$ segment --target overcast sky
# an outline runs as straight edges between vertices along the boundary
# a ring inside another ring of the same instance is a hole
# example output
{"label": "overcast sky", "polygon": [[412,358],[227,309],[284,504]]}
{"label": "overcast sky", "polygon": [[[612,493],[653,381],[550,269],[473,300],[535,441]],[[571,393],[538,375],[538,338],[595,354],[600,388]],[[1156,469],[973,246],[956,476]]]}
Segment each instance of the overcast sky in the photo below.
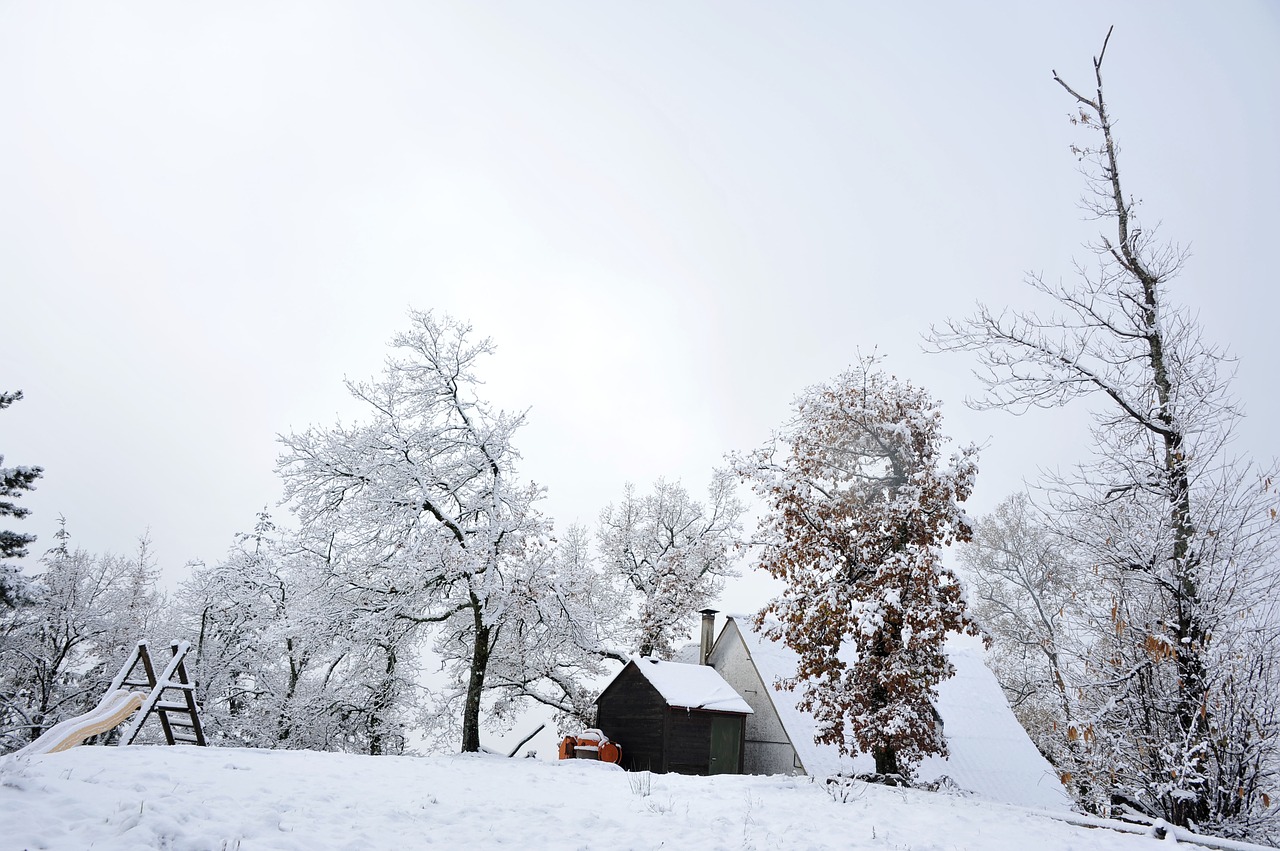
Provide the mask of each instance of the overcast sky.
{"label": "overcast sky", "polygon": [[1051,81],[1051,68],[1083,87],[1108,26],[1116,25],[1104,66],[1128,190],[1142,199],[1143,218],[1194,252],[1171,296],[1197,309],[1208,336],[1240,357],[1236,390],[1248,413],[1235,449],[1267,460],[1277,453],[1276,236],[1280,222],[1280,6],[1272,3],[758,3],[726,2],[0,4],[0,389],[24,391],[27,399],[0,414],[4,463],[45,466],[29,519],[5,527],[39,534],[33,555],[50,547],[60,512],[81,547],[122,553],[147,529],[168,577],[192,559],[217,560],[262,507],[277,503],[276,435],[354,413],[341,380],[374,375],[409,306],[465,317],[499,346],[483,369],[494,404],[529,411],[522,473],[549,488],[546,510],[558,523],[591,522],[627,483],[677,477],[699,492],[726,451],[756,447],[787,415],[791,398],[870,351],[944,400],[949,432],[986,445],[972,510],[983,513],[1041,468],[1072,463],[1088,446],[1083,412],[973,413],[961,403],[976,390],[965,355],[922,355],[920,333],[980,301],[1034,307],[1024,274],[1066,277],[1096,225],[1082,220],[1068,96]]}

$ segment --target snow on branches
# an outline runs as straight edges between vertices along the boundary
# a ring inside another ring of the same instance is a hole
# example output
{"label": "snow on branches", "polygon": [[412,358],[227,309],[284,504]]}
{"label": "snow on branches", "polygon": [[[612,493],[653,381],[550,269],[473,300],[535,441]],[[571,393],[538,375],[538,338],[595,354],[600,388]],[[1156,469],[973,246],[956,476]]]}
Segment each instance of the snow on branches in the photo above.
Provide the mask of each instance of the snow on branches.
{"label": "snow on branches", "polygon": [[566,590],[581,584],[565,574],[576,562],[552,557],[549,524],[535,508],[543,489],[518,480],[514,436],[525,416],[496,410],[478,396],[477,362],[494,350],[489,339],[475,339],[468,324],[414,310],[410,329],[395,336],[382,375],[372,382],[347,382],[348,391],[365,408],[366,420],[354,425],[338,424],[281,437],[285,450],[278,462],[286,493],[313,551],[324,559],[351,599],[382,631],[386,672],[389,679],[421,629],[434,630],[436,647],[456,685],[446,693],[445,703],[462,702],[462,750],[478,751],[482,695],[495,687],[546,702],[556,693],[567,711],[578,702],[576,685],[565,676],[566,665],[549,663],[546,646],[567,647],[558,632],[587,631],[572,623],[577,607]]}
{"label": "snow on branches", "polygon": [[[30,509],[17,505],[13,500],[22,496],[24,492],[36,489],[34,483],[43,473],[43,468],[36,466],[21,466],[6,468],[0,466],[0,517],[22,518],[30,514]],[[0,607],[14,607],[23,600],[25,582],[17,567],[0,561]],[[34,535],[0,529],[0,560],[27,556],[28,544],[36,540]],[[0,392],[0,411],[23,398],[22,391]],[[0,453],[0,465],[5,457]]]}
{"label": "snow on branches", "polygon": [[635,601],[635,610],[625,627],[628,642],[642,655],[671,656],[675,643],[698,610],[708,607],[722,588],[725,577],[733,576],[732,553],[738,537],[743,506],[736,497],[736,484],[730,471],[714,472],[705,505],[692,499],[680,482],[656,481],[651,493],[641,496],[628,484],[621,502],[603,509],[598,534],[601,557],[606,568],[625,585],[625,593]]}
{"label": "snow on branches", "polygon": [[[934,687],[953,673],[942,646],[948,631],[977,631],[967,615],[958,579],[941,562],[939,547],[970,538],[971,528],[959,504],[970,495],[976,470],[976,448],[968,445],[944,460],[942,422],[937,402],[925,391],[877,370],[874,358],[866,358],[832,382],[808,388],[795,402],[795,416],[770,445],[735,459],[737,471],[769,505],[758,530],[763,551],[758,565],[788,585],[759,615],[761,626],[770,615],[778,620],[770,637],[784,641],[801,656],[797,676],[784,684],[805,689],[801,705],[819,719],[818,741],[874,754],[878,772],[908,774],[925,754],[946,754],[946,745],[931,703]],[[846,641],[857,650],[857,661],[846,667],[837,654]]]}
{"label": "snow on branches", "polygon": [[1096,259],[1068,284],[1053,284],[1033,275],[1027,282],[1047,303],[1043,311],[1001,310],[979,305],[975,315],[934,328],[928,339],[935,350],[974,352],[987,393],[970,404],[1019,412],[1087,397],[1094,402],[1094,457],[1070,472],[1050,475],[1042,488],[1055,535],[1066,541],[1092,571],[1107,603],[1089,617],[1097,627],[1080,678],[1079,701],[1085,734],[1066,726],[1069,744],[1080,734],[1096,802],[1081,802],[1105,813],[1116,798],[1176,824],[1243,834],[1277,822],[1268,805],[1280,733],[1276,710],[1276,671],[1280,669],[1280,622],[1273,604],[1280,582],[1275,565],[1279,528],[1267,511],[1272,473],[1229,455],[1233,425],[1242,416],[1229,387],[1235,363],[1222,348],[1205,340],[1193,312],[1171,298],[1170,287],[1187,254],[1139,225],[1134,198],[1122,188],[1115,124],[1102,90],[1106,42],[1093,63],[1093,86],[1079,91],[1054,74],[1078,111],[1072,122],[1093,135],[1093,142],[1074,148],[1089,182],[1083,205],[1106,228],[1088,248]]}

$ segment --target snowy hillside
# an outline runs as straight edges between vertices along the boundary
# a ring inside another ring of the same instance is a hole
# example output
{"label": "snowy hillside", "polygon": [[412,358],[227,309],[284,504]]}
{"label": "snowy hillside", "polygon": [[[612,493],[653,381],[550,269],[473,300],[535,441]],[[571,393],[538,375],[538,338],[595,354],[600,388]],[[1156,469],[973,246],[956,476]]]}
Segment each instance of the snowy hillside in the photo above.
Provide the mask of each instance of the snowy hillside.
{"label": "snowy hillside", "polygon": [[[142,746],[126,748],[83,747],[27,760],[0,759],[0,846],[9,849],[174,849],[178,851],[273,849],[515,848],[862,849],[1017,851],[1152,849],[1162,847],[1149,837],[1071,826],[1025,810],[948,795],[858,785],[830,793],[825,783],[804,777],[629,775],[616,767],[582,761],[558,763],[486,756],[372,757],[304,752]],[[648,795],[633,787],[649,780]]]}

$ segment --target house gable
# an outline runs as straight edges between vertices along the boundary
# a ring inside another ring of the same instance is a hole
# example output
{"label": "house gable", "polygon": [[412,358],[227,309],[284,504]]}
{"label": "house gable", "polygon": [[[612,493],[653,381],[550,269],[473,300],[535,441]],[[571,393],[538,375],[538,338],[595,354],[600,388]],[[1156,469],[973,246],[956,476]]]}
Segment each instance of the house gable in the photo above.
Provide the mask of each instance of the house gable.
{"label": "house gable", "polygon": [[763,681],[735,619],[730,616],[709,655],[708,661],[735,689],[751,707],[753,714],[746,719],[745,738],[744,772],[750,774],[802,774],[806,773],[788,732],[781,720],[774,699],[775,691]]}
{"label": "house gable", "polygon": [[622,750],[622,766],[631,770],[651,770],[665,773],[666,719],[668,707],[666,701],[639,671],[633,662],[629,662],[601,693],[596,700],[597,710],[596,726],[610,739],[619,744]]}

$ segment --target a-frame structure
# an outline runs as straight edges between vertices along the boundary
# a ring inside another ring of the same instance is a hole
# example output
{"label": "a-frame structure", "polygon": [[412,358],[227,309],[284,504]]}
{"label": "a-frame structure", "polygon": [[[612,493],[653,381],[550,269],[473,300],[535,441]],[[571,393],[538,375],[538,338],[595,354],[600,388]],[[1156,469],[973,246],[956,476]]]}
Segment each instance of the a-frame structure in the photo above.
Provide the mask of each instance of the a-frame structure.
{"label": "a-frame structure", "polygon": [[[185,668],[184,660],[191,646],[187,641],[171,643],[171,658],[158,677],[146,641],[140,641],[113,681],[108,693],[121,689],[147,690],[147,695],[133,721],[121,735],[118,745],[123,746],[133,743],[146,719],[153,714],[158,716],[168,745],[191,744],[203,747],[207,744],[199,718],[194,695],[194,687]],[[169,691],[177,691],[176,699],[166,699],[165,694]],[[136,670],[140,664],[142,669],[141,675]]]}

